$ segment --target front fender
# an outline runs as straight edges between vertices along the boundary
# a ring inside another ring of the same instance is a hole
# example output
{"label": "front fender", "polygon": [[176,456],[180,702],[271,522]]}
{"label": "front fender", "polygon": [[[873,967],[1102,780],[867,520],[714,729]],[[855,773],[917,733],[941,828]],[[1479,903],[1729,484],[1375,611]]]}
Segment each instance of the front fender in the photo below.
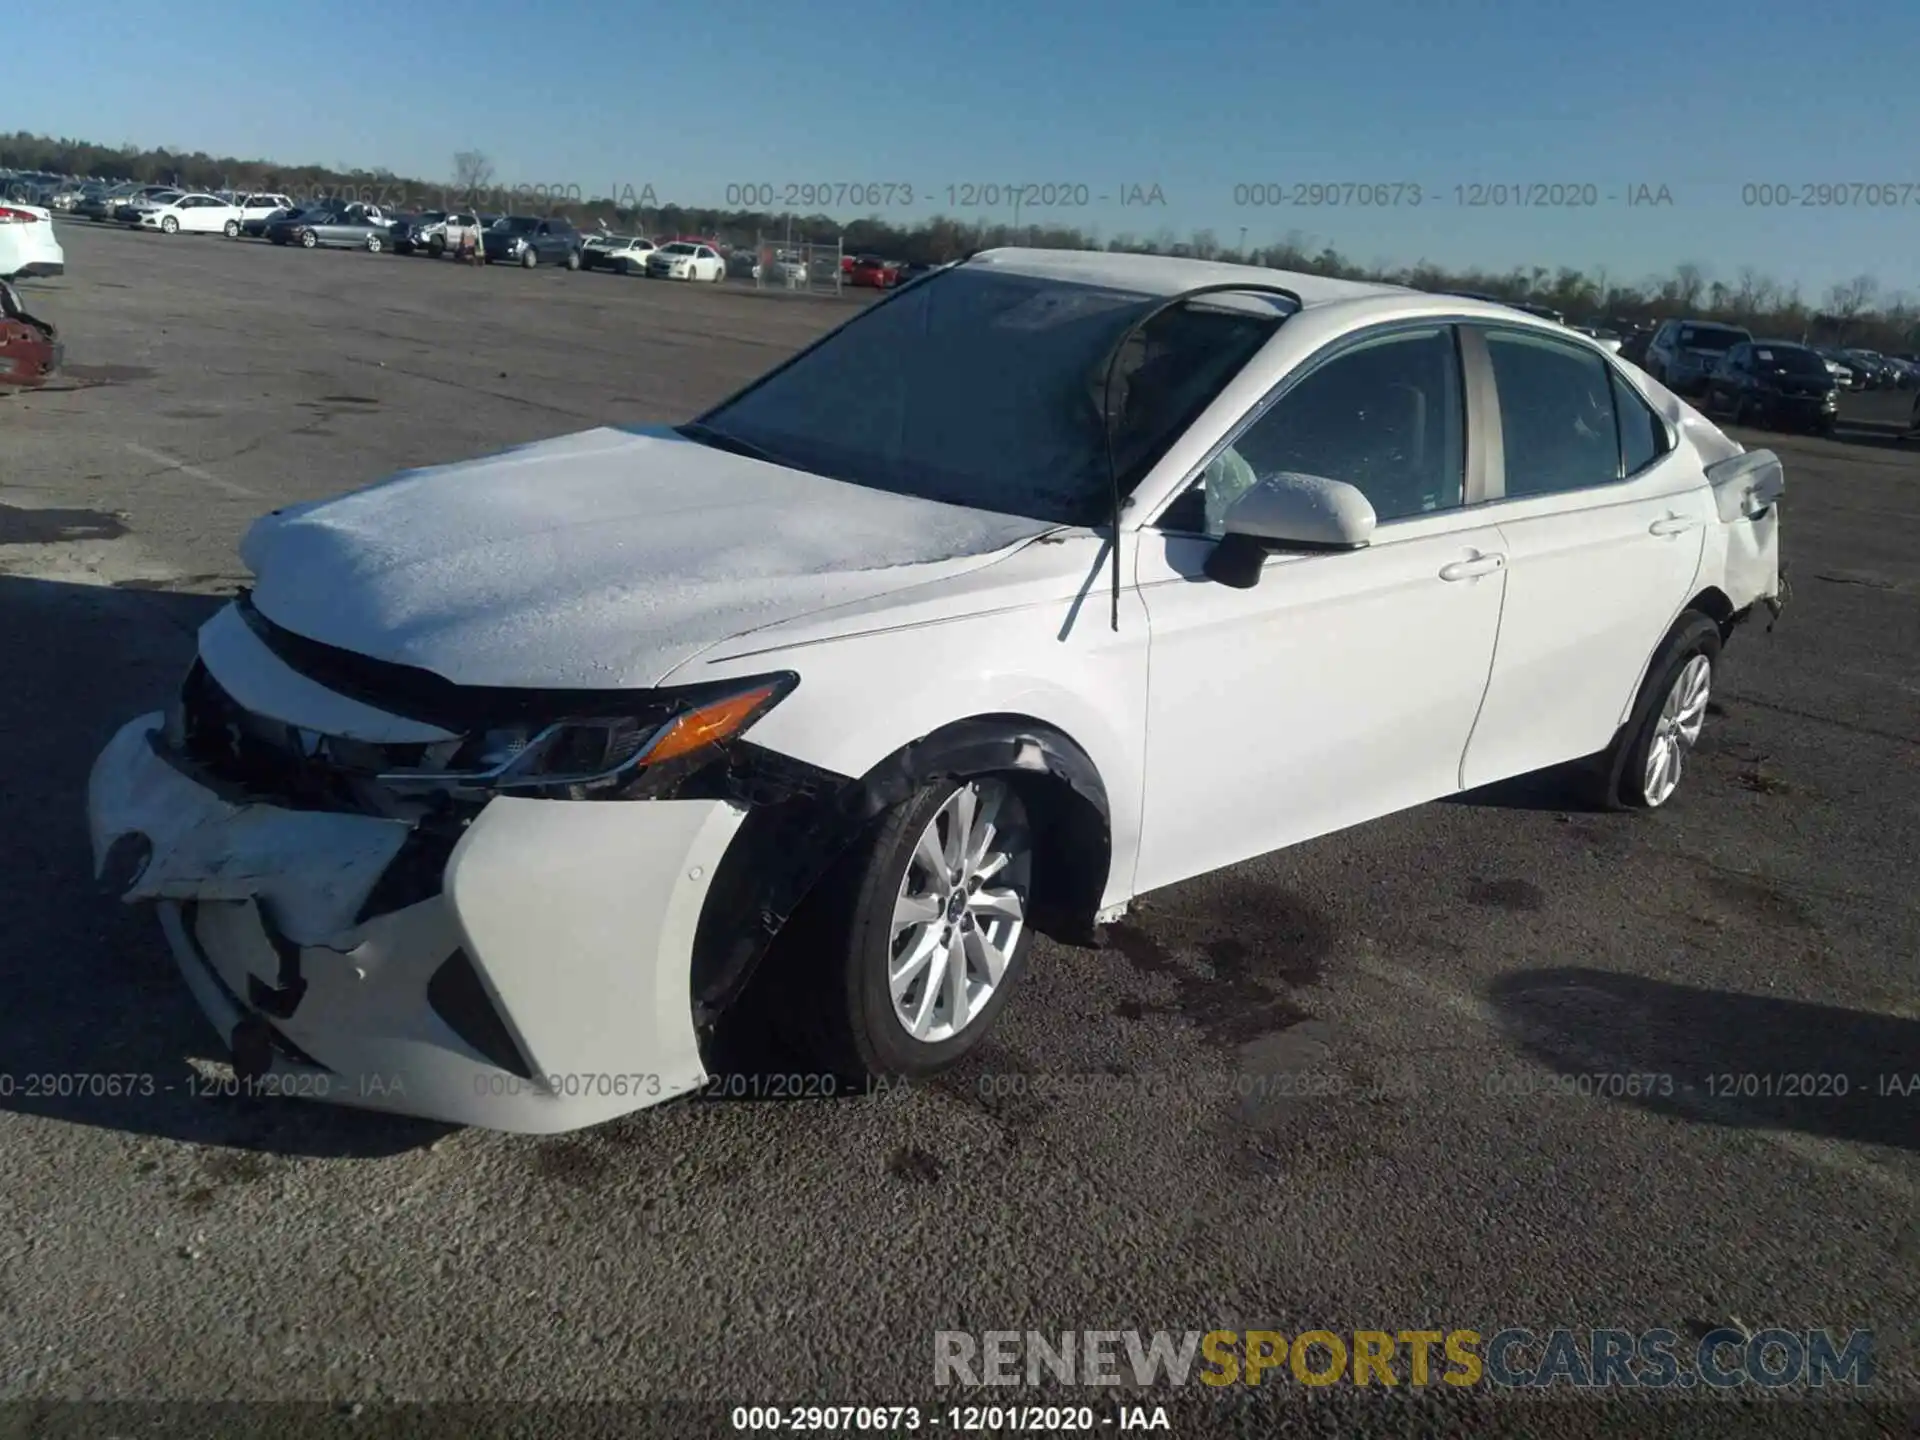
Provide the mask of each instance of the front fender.
{"label": "front fender", "polygon": [[724,773],[716,769],[690,783],[688,794],[720,782],[728,796],[752,805],[712,882],[693,947],[692,984],[696,1024],[708,1026],[739,997],[777,936],[802,903],[885,813],[930,783],[989,773],[1025,776],[1054,788],[1035,797],[1036,848],[1051,860],[1037,877],[1030,918],[1036,929],[1066,943],[1088,944],[1109,878],[1113,834],[1106,785],[1088,753],[1057,728],[1023,715],[990,715],[954,722],[903,745],[858,777],[839,776],[752,744],[740,745]]}

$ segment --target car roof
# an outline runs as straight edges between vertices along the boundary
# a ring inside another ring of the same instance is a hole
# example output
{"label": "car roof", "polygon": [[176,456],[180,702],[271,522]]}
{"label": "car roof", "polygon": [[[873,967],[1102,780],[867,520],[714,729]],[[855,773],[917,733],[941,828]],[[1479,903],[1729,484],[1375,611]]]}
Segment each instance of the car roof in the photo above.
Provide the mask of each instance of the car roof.
{"label": "car roof", "polygon": [[1305,308],[1357,299],[1420,294],[1403,286],[1343,280],[1271,268],[1167,256],[1007,247],[980,252],[969,258],[968,265],[986,265],[1033,277],[1123,288],[1149,295],[1170,296],[1201,285],[1243,283],[1277,286],[1296,294]]}

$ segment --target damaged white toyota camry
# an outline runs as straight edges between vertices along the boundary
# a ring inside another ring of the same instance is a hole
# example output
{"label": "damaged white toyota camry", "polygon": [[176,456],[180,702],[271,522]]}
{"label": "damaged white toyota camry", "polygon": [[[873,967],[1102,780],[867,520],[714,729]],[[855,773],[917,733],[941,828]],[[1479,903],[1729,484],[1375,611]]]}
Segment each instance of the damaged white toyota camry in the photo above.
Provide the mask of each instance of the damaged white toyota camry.
{"label": "damaged white toyota camry", "polygon": [[254,585],[207,622],[177,700],[125,726],[95,763],[88,804],[96,862],[116,895],[152,904],[186,980],[246,1076],[304,1077],[300,1093],[519,1132],[567,1131],[701,1087],[716,1026],[757,973],[824,1076],[929,1075],[977,1046],[1021,976],[1035,931],[1083,945],[1135,895],[1473,786],[1582,758],[1606,803],[1649,809],[1670,799],[1705,718],[1722,645],[1754,607],[1779,608],[1778,460],[1740,447],[1644,374],[1566,328],[1485,302],[1236,266],[1144,257],[1002,249],[915,280],[693,423],[662,430],[598,429],[272,513],[244,541]]}

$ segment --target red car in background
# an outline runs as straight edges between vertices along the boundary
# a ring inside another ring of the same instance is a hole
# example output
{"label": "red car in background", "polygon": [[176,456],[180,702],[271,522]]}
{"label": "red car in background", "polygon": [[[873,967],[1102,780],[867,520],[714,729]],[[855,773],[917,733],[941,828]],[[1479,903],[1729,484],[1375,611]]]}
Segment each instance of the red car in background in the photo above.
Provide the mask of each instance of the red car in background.
{"label": "red car in background", "polygon": [[855,260],[847,273],[847,281],[850,285],[877,288],[890,288],[898,282],[900,267],[897,263],[883,260],[874,256],[862,256]]}
{"label": "red car in background", "polygon": [[0,391],[38,388],[59,370],[64,350],[53,326],[27,313],[13,288],[4,281],[0,281]]}

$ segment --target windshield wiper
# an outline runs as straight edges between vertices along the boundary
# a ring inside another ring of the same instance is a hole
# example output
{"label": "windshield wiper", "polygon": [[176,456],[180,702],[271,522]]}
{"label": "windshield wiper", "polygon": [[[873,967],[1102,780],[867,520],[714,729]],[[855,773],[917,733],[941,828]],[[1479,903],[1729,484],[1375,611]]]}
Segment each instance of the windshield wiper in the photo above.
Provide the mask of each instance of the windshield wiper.
{"label": "windshield wiper", "polygon": [[785,462],[763,448],[697,421],[693,421],[674,427],[676,432],[686,438],[708,446],[765,462],[785,466]]}

